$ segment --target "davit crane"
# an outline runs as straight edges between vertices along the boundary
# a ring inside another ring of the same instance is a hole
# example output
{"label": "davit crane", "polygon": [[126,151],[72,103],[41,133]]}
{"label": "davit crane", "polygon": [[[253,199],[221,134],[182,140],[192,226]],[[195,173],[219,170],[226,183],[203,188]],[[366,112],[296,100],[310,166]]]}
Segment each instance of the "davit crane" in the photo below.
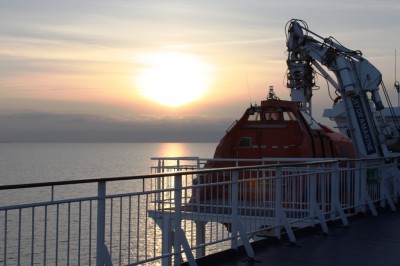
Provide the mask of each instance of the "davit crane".
{"label": "davit crane", "polygon": [[[340,102],[343,106],[347,119],[349,132],[358,157],[363,158],[375,158],[389,155],[388,145],[398,140],[399,130],[390,126],[386,123],[378,124],[375,115],[384,108],[379,92],[380,85],[384,88],[380,71],[364,58],[360,51],[348,49],[332,38],[324,38],[309,30],[307,25],[304,21],[293,19],[286,24],[288,60],[287,87],[291,89],[291,95],[292,101],[301,101],[303,110],[311,114],[311,105],[312,89],[315,85],[315,73],[314,68],[318,70],[339,93]],[[333,72],[334,77],[330,75],[328,71]]]}

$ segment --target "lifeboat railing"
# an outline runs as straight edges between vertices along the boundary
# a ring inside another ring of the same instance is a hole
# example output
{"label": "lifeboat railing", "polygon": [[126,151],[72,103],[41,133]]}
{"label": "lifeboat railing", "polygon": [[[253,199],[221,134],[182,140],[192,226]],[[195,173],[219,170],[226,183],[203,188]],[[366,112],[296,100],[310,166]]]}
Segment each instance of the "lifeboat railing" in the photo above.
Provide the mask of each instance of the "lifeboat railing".
{"label": "lifeboat railing", "polygon": [[296,229],[319,225],[326,234],[329,230],[329,222],[339,220],[345,225],[349,224],[348,217],[370,210],[374,215],[378,215],[378,207],[388,207],[395,210],[399,194],[398,158],[386,158],[371,160],[331,160],[307,162],[280,162],[275,164],[259,163],[252,165],[215,169],[202,168],[207,161],[196,157],[176,157],[173,164],[171,158],[156,158],[156,173],[148,175],[102,178],[10,185],[0,185],[0,265],[55,265],[59,264],[74,265],[138,265],[148,264],[179,265],[185,261],[196,266],[196,259],[218,252],[243,246],[249,256],[253,257],[252,242],[268,238],[280,238],[286,234],[290,242],[296,242]]}

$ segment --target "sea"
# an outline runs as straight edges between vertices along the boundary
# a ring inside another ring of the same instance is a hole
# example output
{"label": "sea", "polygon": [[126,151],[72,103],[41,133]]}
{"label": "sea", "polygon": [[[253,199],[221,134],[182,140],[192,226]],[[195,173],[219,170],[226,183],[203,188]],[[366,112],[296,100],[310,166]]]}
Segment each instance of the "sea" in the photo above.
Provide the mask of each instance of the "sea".
{"label": "sea", "polygon": [[[141,175],[151,173],[151,166],[155,166],[157,162],[150,159],[154,157],[169,157],[196,156],[202,158],[212,158],[217,143],[0,143],[0,185],[24,184],[41,182]],[[16,266],[21,259],[20,265],[54,265],[58,262],[62,265],[89,265],[95,261],[95,235],[91,225],[95,218],[96,202],[82,202],[20,209],[15,211],[0,211],[0,264]],[[113,262],[127,264],[130,258],[139,258],[144,259],[155,254],[160,248],[161,244],[153,240],[154,251],[149,252],[146,245],[135,245],[135,243],[147,243],[148,236],[145,232],[157,226],[150,226],[145,230],[139,230],[139,224],[148,220],[146,209],[140,207],[147,204],[146,197],[109,201],[107,207],[112,210],[111,214],[106,213],[106,229],[118,236],[118,224],[125,229],[119,239],[125,243],[131,241],[129,245],[124,245],[119,252],[112,253]],[[51,197],[51,191],[47,188],[34,188],[15,191],[0,191],[0,206],[48,201]],[[96,183],[71,187],[67,185],[55,189],[54,194],[57,200],[74,196],[96,196],[97,192]],[[119,192],[131,192],[142,187],[140,179],[131,181],[122,181],[113,188]],[[132,225],[132,231],[126,230],[127,225]],[[90,247],[81,251],[78,246]],[[136,207],[126,209],[131,204]],[[35,228],[35,233],[29,230]],[[113,190],[112,183],[109,189]],[[131,215],[132,219],[126,220]],[[19,250],[21,245],[21,255]]]}
{"label": "sea", "polygon": [[73,180],[90,178],[128,176],[146,174],[150,174],[150,168],[155,162],[150,159],[153,157],[165,157],[196,156],[202,158],[212,158],[217,143],[0,143],[0,185],[20,184],[52,181]]}

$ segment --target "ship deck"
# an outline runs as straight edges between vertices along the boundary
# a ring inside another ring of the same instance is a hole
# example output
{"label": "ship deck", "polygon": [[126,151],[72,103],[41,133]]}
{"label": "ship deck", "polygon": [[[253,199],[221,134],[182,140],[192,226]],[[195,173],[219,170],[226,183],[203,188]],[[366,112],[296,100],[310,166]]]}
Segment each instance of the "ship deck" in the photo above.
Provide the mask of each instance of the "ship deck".
{"label": "ship deck", "polygon": [[329,234],[323,234],[320,227],[306,229],[296,232],[296,244],[291,246],[288,239],[284,237],[280,240],[272,239],[261,241],[253,245],[255,255],[253,260],[249,260],[245,251],[240,249],[236,251],[231,250],[203,258],[198,260],[198,265],[244,266],[249,265],[367,265],[400,265],[400,210],[393,211],[380,209],[376,218],[369,213],[359,216],[351,218],[349,227],[343,227],[341,223],[333,223],[329,225]]}

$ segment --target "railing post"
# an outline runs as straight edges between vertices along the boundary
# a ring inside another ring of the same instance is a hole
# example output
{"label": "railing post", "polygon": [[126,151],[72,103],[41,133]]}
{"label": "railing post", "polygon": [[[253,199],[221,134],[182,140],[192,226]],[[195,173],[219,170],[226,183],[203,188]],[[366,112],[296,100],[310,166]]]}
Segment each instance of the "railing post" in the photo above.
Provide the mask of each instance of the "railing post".
{"label": "railing post", "polygon": [[337,200],[338,194],[337,196],[338,190],[337,186],[338,186],[337,182],[339,179],[339,169],[337,164],[335,161],[332,166],[333,171],[332,173],[330,185],[331,186],[330,189],[331,196],[330,203],[330,212],[331,220],[335,220],[336,218],[337,213],[336,212],[336,207],[335,205]]}
{"label": "railing post", "polygon": [[275,235],[276,237],[281,238],[281,234],[280,229],[281,231],[282,225],[284,227],[291,243],[295,243],[296,240],[292,229],[288,222],[284,208],[283,203],[283,193],[282,195],[283,189],[283,184],[282,180],[283,176],[282,171],[282,167],[277,165],[276,170],[276,174],[275,178],[276,182],[275,189],[275,225],[274,223]]}
{"label": "railing post", "polygon": [[[308,184],[310,185],[308,200],[307,205],[309,205],[310,213],[309,215],[312,220],[312,226],[316,225],[315,224],[315,221],[314,216],[318,217],[321,227],[322,228],[324,233],[328,234],[328,227],[325,220],[324,216],[317,201],[317,181],[316,166],[312,164],[310,171],[310,176]],[[319,179],[323,178],[321,175]]]}
{"label": "railing post", "polygon": [[386,200],[392,211],[395,211],[396,209],[394,202],[394,194],[391,194],[391,189],[390,191],[391,185],[391,173],[392,175],[391,169],[391,165],[383,163],[382,161],[381,165],[385,166],[382,168],[381,166],[378,170],[379,172],[379,176],[381,187],[380,193],[381,201],[381,207],[385,207],[386,205]]}
{"label": "railing post", "polygon": [[161,159],[158,159],[157,166],[157,173],[161,173],[162,170],[161,165]]}
{"label": "railing post", "polygon": [[[400,173],[398,168],[396,167],[394,167],[393,172],[394,170],[395,182],[395,187],[396,203],[397,203],[399,195],[400,195]],[[399,157],[396,157],[393,162],[396,166],[399,165]]]}
{"label": "railing post", "polygon": [[338,161],[333,164],[333,170],[331,184],[332,184],[331,191],[331,220],[335,220],[338,212],[344,226],[348,226],[348,220],[346,214],[345,214],[340,201],[340,172],[339,163]]}
{"label": "railing post", "polygon": [[310,166],[310,173],[308,185],[309,187],[309,192],[307,196],[307,201],[306,203],[309,209],[309,215],[312,219],[312,226],[316,225],[315,224],[315,220],[314,217],[319,207],[317,201],[317,192],[316,194],[317,189],[316,174],[315,165]]}
{"label": "railing post", "polygon": [[367,197],[366,195],[367,189],[367,185],[366,181],[367,177],[365,166],[365,163],[361,161],[357,161],[357,171],[359,172],[360,180],[360,204],[363,208],[362,209],[365,214],[366,208]]}
{"label": "railing post", "polygon": [[206,252],[204,251],[206,251],[204,246],[201,247],[199,246],[205,244],[206,239],[205,236],[206,231],[205,228],[206,222],[200,221],[194,221],[196,230],[196,246],[199,248],[196,248],[196,257],[199,258],[205,256]]}
{"label": "railing post", "polygon": [[[156,201],[158,210],[160,210],[162,205],[161,198],[161,193],[163,192],[160,192],[156,194]],[[161,189],[163,177],[157,177],[156,180],[156,190],[162,191],[161,190]],[[158,159],[157,172],[157,173],[161,173],[165,171],[164,170],[161,165],[161,159]]]}
{"label": "railing post", "polygon": [[361,166],[359,161],[355,161],[355,168],[351,170],[351,166],[348,161],[347,165],[347,169],[348,167],[350,169],[350,173],[353,172],[354,174],[354,186],[353,190],[354,204],[357,213],[360,212],[364,212],[365,214],[365,207],[364,202],[366,202],[362,200],[361,191]]}
{"label": "railing post", "polygon": [[182,191],[182,175],[177,175],[174,177],[175,185],[174,195],[175,201],[175,208],[174,229],[174,264],[177,265],[181,265],[181,256],[180,252],[181,248],[181,240],[178,233],[177,233],[181,227],[181,213]]}
{"label": "railing post", "polygon": [[377,170],[378,172],[378,174],[377,174],[380,186],[379,196],[380,204],[381,207],[384,208],[386,207],[386,200],[385,202],[386,196],[387,177],[387,174],[386,167],[384,168],[379,167]]}
{"label": "railing post", "polygon": [[106,253],[107,253],[105,249],[105,205],[106,187],[106,183],[105,181],[102,181],[98,182],[98,198],[97,203],[98,201],[97,212],[97,231],[96,254],[96,264],[97,266],[101,266],[105,265],[106,261]]}
{"label": "railing post", "polygon": [[281,219],[280,215],[282,206],[282,195],[281,191],[282,187],[282,170],[280,166],[279,166],[277,167],[276,167],[275,188],[275,198],[274,196],[275,204],[275,222],[274,226],[275,234],[276,237],[281,238]]}
{"label": "railing post", "polygon": [[185,233],[181,227],[182,215],[181,205],[182,203],[182,176],[181,174],[175,175],[174,180],[174,189],[175,208],[174,227],[174,265],[182,265],[181,252],[181,246],[182,246],[186,255],[189,265],[197,265],[190,247],[185,235]]}
{"label": "railing post", "polygon": [[232,217],[231,222],[232,220],[231,227],[231,248],[233,249],[237,249],[238,245],[237,236],[238,238],[238,218],[239,220],[238,213],[238,200],[239,194],[238,196],[239,191],[238,186],[238,175],[239,177],[238,171],[235,171],[231,172],[232,179],[231,188],[231,206],[232,208],[231,213]]}
{"label": "railing post", "polygon": [[239,187],[238,189],[239,183],[239,172],[236,170],[232,172],[232,191],[231,198],[232,204],[231,217],[232,215],[231,222],[231,247],[237,250],[238,244],[237,237],[239,236],[249,258],[254,258],[254,252],[249,242],[246,232],[246,228],[243,227],[239,218]]}
{"label": "railing post", "polygon": [[364,205],[364,207],[366,203],[369,207],[371,212],[374,216],[377,216],[377,212],[374,205],[373,204],[368,191],[367,176],[367,171],[366,162],[363,161],[359,163],[360,171],[360,178],[361,178],[360,182],[361,188],[360,187],[361,193],[361,200],[360,204]]}
{"label": "railing post", "polygon": [[197,157],[197,164],[196,162],[197,169],[200,169],[200,165],[201,167],[200,163],[200,159],[201,158]]}

